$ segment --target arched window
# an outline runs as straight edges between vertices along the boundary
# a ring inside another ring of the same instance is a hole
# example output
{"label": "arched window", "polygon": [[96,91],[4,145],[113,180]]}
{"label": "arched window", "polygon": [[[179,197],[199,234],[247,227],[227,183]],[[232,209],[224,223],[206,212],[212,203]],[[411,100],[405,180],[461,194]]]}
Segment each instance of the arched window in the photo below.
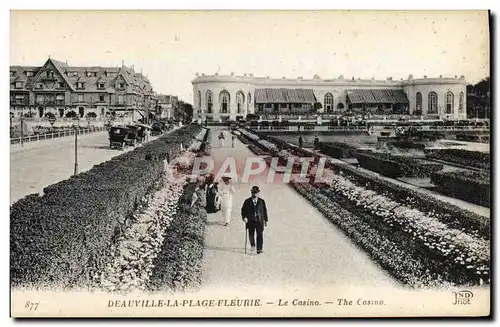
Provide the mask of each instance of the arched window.
{"label": "arched window", "polygon": [[428,95],[428,113],[433,114],[437,113],[438,111],[438,105],[437,107],[438,99],[437,94],[434,92],[430,92]]}
{"label": "arched window", "polygon": [[446,113],[449,114],[453,113],[454,97],[453,93],[451,92],[447,92],[446,95]]}
{"label": "arched window", "polygon": [[212,93],[209,89],[206,93],[206,99],[207,113],[212,113],[213,101],[212,97]]}
{"label": "arched window", "polygon": [[201,109],[202,104],[201,91],[198,91],[198,109]]}
{"label": "arched window", "polygon": [[249,91],[247,98],[247,112],[249,112],[251,103],[251,94]]}
{"label": "arched window", "polygon": [[459,97],[459,105],[458,109],[459,113],[463,113],[464,109],[464,93],[462,92],[460,92]]}
{"label": "arched window", "polygon": [[422,113],[422,94],[419,92],[417,92],[416,95],[416,111],[420,113]]}
{"label": "arched window", "polygon": [[343,110],[341,109],[344,109],[344,104],[340,102],[339,104],[338,102],[337,109]]}
{"label": "arched window", "polygon": [[244,108],[244,96],[243,92],[239,91],[236,95],[237,109],[237,113],[242,113],[242,112]]}
{"label": "arched window", "polygon": [[230,109],[230,96],[228,92],[226,91],[221,91],[220,95],[219,93],[220,111],[222,113],[228,113]]}
{"label": "arched window", "polygon": [[333,100],[333,96],[331,93],[327,93],[324,98],[324,105],[325,111],[329,112],[333,110],[334,109]]}

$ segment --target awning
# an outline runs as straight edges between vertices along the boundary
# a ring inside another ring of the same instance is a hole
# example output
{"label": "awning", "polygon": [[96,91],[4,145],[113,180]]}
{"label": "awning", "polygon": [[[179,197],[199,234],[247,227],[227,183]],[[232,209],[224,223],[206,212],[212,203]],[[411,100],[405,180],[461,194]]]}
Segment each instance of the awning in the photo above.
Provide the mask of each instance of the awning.
{"label": "awning", "polygon": [[16,94],[15,99],[23,99],[26,97],[22,95],[17,95]]}
{"label": "awning", "polygon": [[347,95],[349,102],[353,104],[369,104],[390,103],[394,104],[399,103],[407,104],[409,102],[406,95],[403,90],[397,89],[371,89],[367,90],[348,90]]}
{"label": "awning", "polygon": [[265,89],[256,89],[255,91],[254,102],[258,104],[261,103],[316,103],[316,98],[312,89],[285,89],[283,88],[279,89],[267,88]]}
{"label": "awning", "polygon": [[56,100],[64,100],[64,95],[57,95],[56,98]]}

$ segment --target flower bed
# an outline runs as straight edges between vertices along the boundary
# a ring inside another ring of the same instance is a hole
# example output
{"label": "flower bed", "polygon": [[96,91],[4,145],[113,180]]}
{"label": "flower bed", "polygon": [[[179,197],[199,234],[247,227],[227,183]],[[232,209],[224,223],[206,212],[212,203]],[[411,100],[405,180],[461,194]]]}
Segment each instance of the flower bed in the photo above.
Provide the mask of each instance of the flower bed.
{"label": "flower bed", "polygon": [[490,174],[477,171],[459,170],[460,171],[437,172],[431,175],[431,181],[438,186],[441,193],[449,195],[470,202],[484,206],[490,207]]}
{"label": "flower bed", "polygon": [[177,212],[178,201],[181,196],[186,183],[185,179],[178,179],[166,174],[159,180],[160,188],[149,197],[142,207],[134,213],[132,224],[112,247],[111,260],[101,274],[96,276],[96,281],[100,287],[109,292],[119,292],[144,291],[152,274],[153,262],[159,253],[165,237],[165,229],[173,220]]}
{"label": "flower bed", "polygon": [[362,219],[358,219],[357,214],[352,213],[309,184],[299,183],[290,183],[290,185],[313,204],[331,222],[337,226],[353,241],[391,274],[394,278],[407,285],[415,287],[438,285],[442,286],[443,282],[439,276],[432,276],[427,268],[419,261],[411,257],[407,257],[406,244],[397,239],[390,239],[379,231],[368,224]]}
{"label": "flower bed", "polygon": [[20,200],[12,205],[10,213],[11,225],[10,241],[11,265],[11,286],[49,287],[59,286],[64,288],[86,286],[93,282],[96,272],[101,270],[107,265],[112,243],[122,235],[131,221],[132,213],[141,206],[145,196],[155,189],[155,183],[161,175],[164,165],[162,158],[173,158],[180,153],[180,142],[188,146],[200,128],[195,125],[190,125],[165,135],[156,140],[116,157],[72,178],[44,188],[44,196],[40,197],[32,195]]}
{"label": "flower bed", "polygon": [[427,158],[432,159],[436,159],[450,162],[455,163],[461,165],[474,167],[483,169],[490,170],[490,154],[477,151],[469,151],[461,149],[426,149],[425,152]]}
{"label": "flower bed", "polygon": [[260,147],[269,152],[273,153],[277,153],[278,151],[278,149],[276,145],[268,141],[262,139],[257,142]]}
{"label": "flower bed", "polygon": [[444,280],[460,284],[470,284],[479,283],[478,277],[488,280],[489,276],[489,241],[480,237],[465,232],[465,228],[459,229],[451,228],[432,215],[414,208],[410,208],[401,203],[392,200],[371,190],[367,190],[338,175],[334,175],[334,181],[331,188],[325,190],[325,193],[343,204],[348,208],[367,213],[371,216],[366,222],[381,230],[385,230],[388,238],[399,233],[403,237],[414,243],[408,250],[414,258],[419,257],[420,261],[430,260],[428,270],[434,270],[435,274],[440,274]]}
{"label": "flower bed", "polygon": [[203,251],[204,245],[204,236],[206,221],[206,211],[200,202],[196,202],[190,207],[195,189],[195,184],[187,184],[181,197],[178,202],[178,208],[177,213],[165,231],[165,237],[159,255],[154,259],[152,273],[148,285],[148,289],[157,291],[162,290],[184,291],[197,288],[201,284]]}
{"label": "flower bed", "polygon": [[[305,196],[359,244],[370,252],[368,252],[402,282],[415,286],[444,281],[454,284],[475,285],[489,280],[489,242],[479,237],[467,234],[462,230],[452,229],[435,218],[423,212],[405,206],[373,191],[357,186],[346,178],[335,174],[331,187],[319,188],[309,184],[291,184]],[[404,254],[404,260],[408,260],[409,265],[398,258],[394,258],[393,252],[386,252],[390,243],[405,245],[395,248]],[[337,215],[340,207],[351,213],[342,215],[340,219]],[[370,234],[360,235],[367,228],[371,230]],[[355,225],[359,230],[347,228]],[[420,268],[415,272],[415,266]]]}

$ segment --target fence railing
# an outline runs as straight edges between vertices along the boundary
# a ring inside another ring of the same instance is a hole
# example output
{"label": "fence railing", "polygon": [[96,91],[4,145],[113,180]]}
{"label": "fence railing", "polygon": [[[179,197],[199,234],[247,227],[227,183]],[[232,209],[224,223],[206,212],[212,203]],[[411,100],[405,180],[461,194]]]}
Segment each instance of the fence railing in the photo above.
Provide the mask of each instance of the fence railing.
{"label": "fence railing", "polygon": [[[300,126],[300,127],[292,125],[288,126],[274,126],[250,125],[249,128],[253,130],[266,131],[312,131],[366,131],[368,130],[367,126],[352,125],[346,126],[342,126],[320,125],[322,126],[306,125]],[[465,131],[488,132],[490,129],[486,126],[418,126],[415,130],[422,131],[447,131],[454,132]],[[396,128],[391,128],[387,131],[394,130]]]}
{"label": "fence railing", "polygon": [[[70,136],[75,134],[75,129],[69,129],[65,130],[51,133],[39,134],[13,138],[10,139],[10,144],[19,144],[36,142],[38,141],[55,139]],[[78,129],[78,135],[84,135],[96,132],[105,131],[107,127],[91,127],[89,128],[82,128]]]}

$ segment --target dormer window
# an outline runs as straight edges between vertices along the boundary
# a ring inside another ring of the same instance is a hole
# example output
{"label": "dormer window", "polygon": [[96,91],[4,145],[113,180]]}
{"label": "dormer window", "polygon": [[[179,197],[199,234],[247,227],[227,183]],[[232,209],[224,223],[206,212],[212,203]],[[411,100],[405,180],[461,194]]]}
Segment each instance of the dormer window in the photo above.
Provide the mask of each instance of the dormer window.
{"label": "dormer window", "polygon": [[34,72],[32,71],[26,71],[26,75],[27,77],[31,77],[34,76]]}
{"label": "dormer window", "polygon": [[79,89],[83,89],[84,87],[84,83],[82,82],[77,82],[76,84],[76,88]]}
{"label": "dormer window", "polygon": [[98,73],[94,72],[87,72],[87,76],[90,77],[96,77],[96,74]]}
{"label": "dormer window", "polygon": [[17,82],[15,82],[15,88],[18,89],[24,88],[23,87],[24,83],[19,81]]}
{"label": "dormer window", "polygon": [[125,88],[125,84],[123,83],[118,83],[117,86],[118,89],[124,89]]}
{"label": "dormer window", "polygon": [[104,89],[105,87],[105,83],[98,83],[98,89]]}

